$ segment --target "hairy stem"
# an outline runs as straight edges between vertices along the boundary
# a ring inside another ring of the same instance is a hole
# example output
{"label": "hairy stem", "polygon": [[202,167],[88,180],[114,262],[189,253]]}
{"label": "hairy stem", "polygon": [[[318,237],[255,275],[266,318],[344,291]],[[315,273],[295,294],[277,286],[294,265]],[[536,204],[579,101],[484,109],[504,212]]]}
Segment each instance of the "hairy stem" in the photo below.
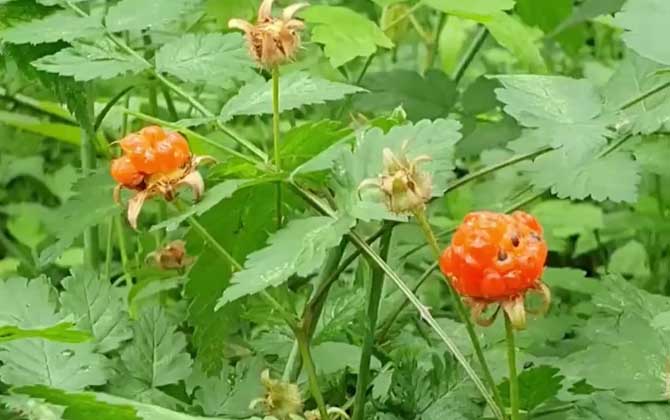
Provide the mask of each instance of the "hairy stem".
{"label": "hairy stem", "polygon": [[465,72],[484,43],[488,34],[486,26],[480,25],[472,41],[458,63],[451,78],[457,83],[461,80]]}
{"label": "hairy stem", "polygon": [[[497,405],[502,409],[503,406],[501,398],[482,349],[481,344],[477,335],[472,321],[464,306],[462,301],[451,285],[450,279],[445,276],[445,282],[447,285],[455,308],[458,315],[464,324],[476,356],[484,374],[484,378],[488,384]],[[437,261],[439,261],[441,254],[441,250],[434,233],[426,216],[425,210],[415,211],[415,216],[428,242]]]}
{"label": "hairy stem", "polygon": [[519,407],[519,389],[516,368],[516,357],[515,336],[514,329],[508,315],[505,313],[505,323],[507,347],[507,352],[509,375],[509,390],[510,398],[511,420],[520,420]]}
{"label": "hairy stem", "polygon": [[[352,420],[363,420],[365,417],[365,406],[368,386],[370,381],[370,362],[375,341],[375,335],[382,293],[385,274],[379,267],[374,267],[373,270],[368,297],[367,318],[367,329],[363,344],[359,366]],[[386,262],[389,253],[392,231],[392,229],[388,229],[381,238],[379,256]]]}
{"label": "hairy stem", "polygon": [[322,394],[319,387],[317,372],[314,364],[309,345],[309,341],[302,329],[298,328],[294,331],[297,340],[303,362],[308,378],[309,385],[312,396],[316,402],[322,420],[329,420],[329,416],[323,395]]}
{"label": "hairy stem", "polygon": [[[278,66],[274,66],[272,70],[272,98],[273,120],[273,142],[274,162],[277,172],[281,172],[280,136],[280,98],[279,85],[280,75]],[[279,181],[276,186],[276,204],[277,226],[280,229],[282,225],[282,185]]]}

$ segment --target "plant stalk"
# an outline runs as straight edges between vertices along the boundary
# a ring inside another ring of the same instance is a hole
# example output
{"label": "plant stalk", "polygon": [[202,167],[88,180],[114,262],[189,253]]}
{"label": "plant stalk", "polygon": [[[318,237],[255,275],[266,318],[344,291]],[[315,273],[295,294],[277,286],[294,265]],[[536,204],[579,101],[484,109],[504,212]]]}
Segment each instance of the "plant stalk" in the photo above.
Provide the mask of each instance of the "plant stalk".
{"label": "plant stalk", "polygon": [[[449,278],[445,277],[445,283],[446,283],[457,313],[461,319],[465,326],[476,356],[484,374],[484,378],[488,385],[491,391],[496,404],[502,410],[503,406],[501,398],[482,349],[481,344],[477,335],[472,321],[466,310],[462,301],[452,286]],[[426,216],[425,208],[415,212],[415,216],[430,246],[437,261],[439,261],[441,254],[441,250],[432,228]]]}
{"label": "plant stalk", "polygon": [[509,374],[509,390],[510,398],[511,420],[520,420],[519,407],[519,388],[516,367],[516,353],[514,329],[508,315],[505,313],[505,323],[507,347],[508,364]]}
{"label": "plant stalk", "polygon": [[[276,170],[279,174],[281,171],[280,137],[280,98],[279,85],[280,75],[278,66],[274,66],[272,70],[272,98],[273,120],[273,142],[274,162]],[[282,183],[278,182],[276,186],[276,203],[277,229],[281,228],[283,220],[282,213]]]}
{"label": "plant stalk", "polygon": [[465,53],[457,65],[451,78],[457,83],[461,80],[465,72],[484,43],[488,34],[486,26],[480,25],[473,39]]}
{"label": "plant stalk", "polygon": [[294,331],[308,378],[309,385],[312,396],[316,402],[322,420],[329,420],[329,416],[323,395],[322,394],[319,387],[317,372],[314,364],[309,346],[309,342],[303,330],[297,327]]}
{"label": "plant stalk", "polygon": [[[365,406],[368,386],[370,381],[370,362],[375,341],[375,336],[383,288],[385,273],[378,267],[373,267],[372,275],[368,297],[367,320],[367,329],[365,338],[363,344],[359,366],[359,370],[356,387],[356,393],[354,403],[352,420],[363,420],[365,417]],[[387,229],[383,235],[380,242],[379,255],[385,262],[388,258],[392,233],[392,229]]]}
{"label": "plant stalk", "polygon": [[[86,115],[83,120],[79,122],[81,129],[81,141],[80,150],[82,173],[83,176],[90,176],[96,167],[95,134],[93,130],[93,126],[95,118],[94,109],[94,99],[92,87],[89,83],[85,88],[86,92],[84,100],[86,105]],[[97,272],[100,262],[98,225],[87,228],[84,232],[84,260],[86,265]]]}

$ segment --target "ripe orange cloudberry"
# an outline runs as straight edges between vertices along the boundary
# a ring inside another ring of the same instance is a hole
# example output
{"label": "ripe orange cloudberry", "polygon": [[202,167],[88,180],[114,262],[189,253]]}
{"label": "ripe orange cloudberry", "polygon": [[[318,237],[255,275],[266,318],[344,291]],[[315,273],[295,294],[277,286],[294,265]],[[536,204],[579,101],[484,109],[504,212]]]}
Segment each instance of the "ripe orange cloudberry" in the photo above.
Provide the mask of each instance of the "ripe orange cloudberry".
{"label": "ripe orange cloudberry", "polygon": [[540,281],[543,272],[548,250],[542,235],[542,228],[535,218],[525,212],[516,212],[511,215],[488,212],[475,212],[467,215],[453,236],[450,246],[445,250],[440,259],[440,266],[443,273],[450,278],[454,290],[463,297],[470,306],[475,320],[482,325],[488,325],[493,319],[485,320],[480,317],[489,304],[498,304],[506,311],[516,329],[525,328],[525,314],[524,299],[527,292],[534,291],[543,295],[546,310],[550,297],[548,288]]}

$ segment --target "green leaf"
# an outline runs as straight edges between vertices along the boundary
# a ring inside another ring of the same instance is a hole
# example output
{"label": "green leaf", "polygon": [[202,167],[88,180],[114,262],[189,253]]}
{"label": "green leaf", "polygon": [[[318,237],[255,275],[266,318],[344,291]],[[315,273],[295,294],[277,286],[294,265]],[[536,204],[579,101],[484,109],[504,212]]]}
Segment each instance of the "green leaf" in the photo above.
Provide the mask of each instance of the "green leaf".
{"label": "green leaf", "polygon": [[504,109],[506,113],[512,116],[527,127],[539,127],[549,121],[570,124],[588,122],[600,115],[602,111],[602,102],[596,90],[588,80],[582,79],[574,79],[562,76],[510,75],[494,77],[502,83],[503,87],[495,91],[499,100],[505,104]]}
{"label": "green leaf", "polygon": [[303,277],[313,274],[321,265],[324,261],[328,250],[337,245],[355,221],[347,217],[336,219],[328,217],[312,217],[304,219],[293,220],[283,229],[270,237],[267,247],[249,255],[244,269],[235,273],[231,281],[231,285],[225,290],[215,309],[216,310],[231,302],[248,295],[257,293],[271,287],[276,287],[287,281],[289,277],[296,274]]}
{"label": "green leaf", "polygon": [[187,389],[190,394],[194,391],[194,403],[203,409],[205,415],[215,416],[220,415],[238,418],[251,416],[254,411],[249,408],[249,402],[254,400],[263,394],[263,388],[260,382],[261,373],[264,368],[264,361],[260,358],[247,358],[238,362],[234,368],[227,365],[215,376],[209,376],[197,367],[192,376],[187,379]]}
{"label": "green leaf", "polygon": [[[665,83],[670,82],[670,74],[665,73],[659,74],[658,72],[663,66],[650,60],[643,58],[631,51],[620,65],[605,87],[604,91],[605,103],[605,111],[616,112],[630,101]],[[648,134],[659,130],[670,118],[670,93],[666,90],[655,94],[644,100],[620,112],[625,120],[632,125],[632,132]]]}
{"label": "green leaf", "polygon": [[67,343],[81,343],[87,341],[91,338],[89,334],[81,331],[70,329],[75,326],[69,322],[64,322],[54,326],[40,329],[23,329],[11,326],[6,326],[0,327],[0,342],[6,342],[29,338],[41,338],[52,341]]}
{"label": "green leaf", "polygon": [[[189,272],[185,292],[190,302],[188,310],[188,322],[194,328],[193,343],[197,350],[197,359],[203,370],[211,375],[218,374],[223,367],[223,356],[232,353],[232,338],[237,332],[241,324],[239,320],[240,314],[239,305],[231,304],[218,311],[213,311],[216,303],[230,283],[231,267],[215,250],[200,238],[196,232],[191,231],[187,237],[190,255],[199,255],[197,260]],[[263,247],[269,233],[276,227],[276,212],[275,201],[267,198],[276,194],[276,187],[272,185],[261,185],[238,191],[229,199],[222,201],[198,220],[220,244],[225,244],[226,248],[237,261],[242,261],[251,252]],[[218,279],[213,283],[212,278]]]}
{"label": "green leaf", "polygon": [[657,40],[667,38],[670,34],[670,30],[666,24],[670,17],[670,3],[663,0],[627,0],[622,9],[615,17],[615,23],[624,29],[623,40],[628,47],[634,50],[641,56],[663,64],[670,65],[670,52]]}
{"label": "green leaf", "polygon": [[397,215],[390,214],[377,191],[362,192],[359,198],[358,187],[362,181],[379,176],[383,171],[383,149],[388,148],[396,154],[400,154],[403,144],[407,142],[406,153],[410,160],[422,155],[428,155],[433,159],[421,165],[421,169],[432,176],[433,196],[437,197],[443,195],[449,179],[453,177],[454,161],[454,147],[461,137],[459,122],[449,119],[440,119],[433,121],[424,120],[417,123],[394,127],[387,133],[377,128],[369,129],[361,135],[355,151],[342,153],[335,163],[335,171],[338,188],[338,199],[343,208],[352,215],[362,220],[397,219]]}
{"label": "green leaf", "polygon": [[440,420],[444,419],[445,413],[449,413],[450,420],[467,420],[484,417],[482,408],[472,396],[474,390],[471,385],[465,383],[461,383],[452,388],[429,406],[421,416],[421,420]]}
{"label": "green leaf", "polygon": [[608,272],[618,274],[645,278],[650,276],[651,272],[649,264],[649,256],[644,245],[636,240],[632,240],[618,248],[612,253],[607,267]]}
{"label": "green leaf", "polygon": [[237,82],[249,80],[255,75],[253,68],[254,64],[250,58],[243,37],[238,33],[224,34],[209,33],[211,34],[187,34],[180,38],[164,45],[156,54],[156,66],[159,71],[171,74],[186,82],[199,83],[206,83],[213,86],[226,89],[234,87]]}
{"label": "green leaf", "polygon": [[[313,347],[312,352],[313,359],[319,373],[325,375],[336,373],[346,369],[354,373],[358,372],[361,353],[361,348],[351,344],[339,342],[324,342]],[[371,360],[370,368],[373,370],[381,370],[381,364],[377,358],[373,356]]]}
{"label": "green leaf", "polygon": [[56,224],[51,227],[57,239],[55,243],[44,249],[40,255],[39,262],[43,266],[53,261],[58,257],[83,233],[86,228],[102,223],[112,216],[120,214],[121,208],[113,202],[112,195],[114,183],[106,168],[88,177],[83,178],[77,182],[74,189],[78,193],[69,200],[58,209],[54,218]]}
{"label": "green leaf", "polygon": [[105,20],[107,28],[113,32],[132,31],[136,31],[148,28],[158,29],[181,18],[181,16],[194,11],[200,3],[196,0],[156,0],[138,3],[136,0],[123,0],[110,8]]}
{"label": "green leaf", "polygon": [[54,54],[43,57],[33,62],[34,66],[40,70],[65,76],[71,76],[77,81],[87,81],[95,79],[108,79],[129,73],[137,73],[147,68],[145,64],[131,56],[120,53],[110,44],[104,43],[93,45],[78,43],[72,47],[63,49]]}
{"label": "green leaf", "polygon": [[123,300],[122,294],[119,289],[113,287],[110,282],[98,277],[95,272],[84,269],[73,269],[70,277],[63,280],[62,285],[65,290],[60,297],[63,309],[76,317],[77,325],[81,330],[89,332],[93,338],[98,352],[105,353],[119,348],[122,342],[131,338],[132,334],[128,324],[128,318]]}
{"label": "green leaf", "polygon": [[20,278],[12,278],[0,282],[0,326],[12,326],[24,329],[33,329],[53,326],[63,321],[63,317],[57,313],[56,300],[56,293],[44,276],[31,280]]}
{"label": "green leaf", "polygon": [[662,138],[649,139],[645,139],[645,141],[635,147],[634,153],[636,160],[645,171],[662,176],[670,176],[670,168],[667,164],[670,159],[670,143],[666,137],[660,137]]}
{"label": "green leaf", "polygon": [[405,70],[395,70],[390,72],[374,73],[365,77],[361,85],[370,92],[356,95],[354,103],[355,108],[368,112],[391,111],[400,106],[405,110],[408,119],[416,122],[423,119],[434,119],[447,115],[457,99],[455,84],[445,73],[437,70],[430,70],[423,76],[416,72]]}
{"label": "green leaf", "polygon": [[238,190],[244,186],[250,180],[240,179],[227,180],[207,190],[202,200],[191,206],[184,212],[178,215],[153,226],[150,230],[157,230],[166,229],[170,231],[177,229],[181,223],[194,216],[201,216],[223,200],[229,198]]}
{"label": "green leaf", "polygon": [[[350,94],[365,91],[359,87],[312,77],[307,72],[296,72],[286,75],[282,75],[280,79],[280,112],[298,108],[307,105],[322,104],[328,101],[339,100]],[[244,86],[238,93],[226,103],[221,112],[220,119],[225,122],[237,115],[259,115],[272,113],[272,82],[260,79]]]}
{"label": "green leaf", "polygon": [[94,353],[93,343],[61,343],[38,338],[30,338],[0,344],[0,361],[4,364],[0,368],[0,378],[3,382],[13,385],[34,385],[41,384],[67,390],[80,390],[93,385],[103,385],[107,380],[107,360],[104,356]]}
{"label": "green leaf", "polygon": [[324,151],[341,140],[346,138],[352,134],[352,130],[344,126],[339,122],[327,120],[317,122],[309,123],[296,127],[282,135],[281,155],[282,169],[290,171],[298,167]]}
{"label": "green leaf", "polygon": [[503,12],[498,12],[492,16],[492,18],[484,23],[491,34],[499,44],[510,51],[520,62],[520,63],[532,73],[547,73],[547,67],[543,58],[537,45],[537,40],[541,37],[541,33],[527,26],[519,20]]}
{"label": "green leaf", "polygon": [[489,21],[492,17],[500,12],[514,8],[515,0],[473,0],[465,2],[458,0],[424,0],[425,4],[437,10],[463,18],[485,22]]}
{"label": "green leaf", "polygon": [[324,45],[324,52],[334,67],[339,67],[353,60],[357,57],[368,57],[375,53],[379,47],[392,48],[394,44],[376,24],[364,16],[344,7],[317,5],[309,8],[302,12],[302,16],[312,29],[311,41]]}
{"label": "green leaf", "polygon": [[[561,382],[565,377],[558,375],[559,369],[544,365],[521,372],[518,376],[520,401],[520,408],[526,411],[530,411],[538,407],[546,401],[556,396],[562,387]],[[507,379],[497,386],[504,402],[509,402],[509,379]]]}
{"label": "green leaf", "polygon": [[541,223],[544,229],[544,236],[549,246],[549,250],[563,252],[566,248],[566,240],[573,237],[604,228],[604,220],[602,208],[589,203],[577,203],[566,200],[546,200],[533,207],[531,212]]}
{"label": "green leaf", "polygon": [[[666,402],[658,403],[625,403],[621,401],[609,392],[599,392],[590,395],[590,396],[576,405],[575,409],[571,411],[568,417],[563,417],[567,420],[605,420],[616,419],[655,420],[666,420],[670,414],[670,407]],[[565,412],[561,414],[565,416]]]}
{"label": "green leaf", "polygon": [[640,167],[627,152],[616,152],[601,158],[596,158],[581,166],[576,166],[573,158],[561,149],[540,156],[536,159],[531,170],[534,185],[540,188],[548,188],[560,198],[584,199],[590,197],[597,201],[627,202],[632,203],[637,201],[640,178]]}
{"label": "green leaf", "polygon": [[27,43],[34,44],[47,43],[59,41],[73,41],[82,38],[91,38],[101,36],[103,32],[103,28],[98,17],[94,16],[84,17],[80,17],[68,12],[62,11],[50,15],[44,18],[15,26],[0,33],[0,39],[8,43],[21,44]]}
{"label": "green leaf", "polygon": [[598,280],[586,277],[586,272],[578,269],[568,268],[561,268],[547,267],[542,277],[542,281],[552,289],[563,289],[569,291],[581,293],[587,295],[591,295],[603,290],[601,283]]}
{"label": "green leaf", "polygon": [[150,389],[177,383],[190,375],[192,362],[190,355],[186,351],[186,338],[184,334],[176,331],[177,327],[158,304],[145,306],[133,326],[134,336],[133,341],[121,351],[121,358],[128,375],[132,378],[138,380]]}

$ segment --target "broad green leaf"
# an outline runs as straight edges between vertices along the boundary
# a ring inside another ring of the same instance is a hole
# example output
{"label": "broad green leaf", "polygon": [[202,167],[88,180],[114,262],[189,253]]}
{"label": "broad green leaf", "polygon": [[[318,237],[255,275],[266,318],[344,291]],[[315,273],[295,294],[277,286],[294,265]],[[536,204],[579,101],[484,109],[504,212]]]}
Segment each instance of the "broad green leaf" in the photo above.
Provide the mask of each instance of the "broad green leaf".
{"label": "broad green leaf", "polygon": [[62,420],[65,409],[66,408],[47,403],[41,400],[36,400],[24,395],[0,395],[0,418],[7,420],[22,420],[29,419],[52,420]]}
{"label": "broad green leaf", "polygon": [[657,41],[667,38],[670,33],[667,22],[670,17],[670,3],[663,0],[627,0],[622,9],[615,17],[615,23],[625,30],[622,37],[627,46],[635,51],[641,56],[659,63],[670,65],[670,51]]}
{"label": "broad green leaf", "polygon": [[96,350],[102,353],[106,353],[120,347],[122,342],[131,338],[132,334],[128,324],[128,318],[122,296],[119,289],[113,287],[110,282],[97,276],[95,272],[84,269],[73,269],[70,277],[63,280],[62,285],[65,290],[60,297],[63,309],[74,315],[78,326],[81,330],[89,332],[94,339]]}
{"label": "broad green leaf", "polygon": [[43,242],[46,238],[48,236],[44,230],[41,222],[34,212],[30,213],[24,213],[10,217],[7,223],[6,227],[9,233],[20,242],[28,247],[34,252],[35,252],[39,244]]}
{"label": "broad green leaf", "polygon": [[578,269],[568,268],[561,268],[547,267],[542,277],[542,281],[548,285],[552,289],[556,288],[581,293],[587,295],[591,295],[604,289],[598,280],[586,277],[586,272]]}
{"label": "broad green leaf", "polygon": [[260,382],[261,373],[264,368],[264,361],[259,358],[247,358],[238,362],[234,368],[227,365],[216,375],[209,376],[196,366],[192,375],[186,380],[187,390],[190,393],[194,392],[194,404],[201,407],[205,415],[214,416],[221,415],[236,418],[249,417],[254,411],[249,408],[249,402],[254,400],[263,394],[263,388]]}
{"label": "broad green leaf", "polygon": [[38,338],[29,338],[0,344],[0,361],[4,364],[0,368],[0,379],[4,382],[15,386],[28,385],[45,385],[67,390],[80,390],[93,385],[103,385],[107,380],[107,360],[104,356],[94,353],[93,343],[61,343]]}
{"label": "broad green leaf", "polygon": [[81,129],[73,125],[61,123],[49,122],[39,118],[29,115],[6,111],[0,111],[0,123],[10,126],[32,133],[59,140],[70,144],[79,145],[81,137]]}
{"label": "broad green leaf", "polygon": [[334,67],[339,67],[359,57],[369,57],[377,51],[378,47],[393,48],[393,43],[377,25],[366,17],[348,8],[322,5],[316,5],[307,9],[301,14],[312,29],[311,41],[324,45],[324,52]]}
{"label": "broad green leaf", "polygon": [[[322,104],[328,101],[339,100],[350,94],[365,91],[359,87],[312,77],[307,72],[295,72],[280,77],[280,111],[284,111],[299,108],[306,105]],[[221,112],[220,119],[225,122],[237,115],[259,115],[272,113],[272,82],[260,79],[244,86],[238,93],[226,103]]]}
{"label": "broad green leaf", "polygon": [[498,12],[485,22],[486,27],[499,44],[506,48],[519,60],[523,67],[528,69],[532,73],[547,73],[547,67],[536,41],[541,37],[540,32],[529,27],[517,19],[503,12]]}
{"label": "broad green leaf", "polygon": [[[210,375],[219,374],[225,361],[221,356],[231,354],[233,347],[231,338],[241,326],[239,305],[231,304],[218,311],[213,311],[216,303],[230,283],[231,265],[195,232],[191,231],[187,237],[190,255],[198,255],[198,259],[189,272],[185,292],[190,302],[188,310],[188,323],[195,329],[192,339],[197,352],[197,359],[202,369]],[[223,201],[199,218],[199,222],[218,243],[223,244],[229,253],[238,261],[243,261],[248,254],[264,246],[269,233],[276,227],[276,203],[272,198],[276,192],[276,187],[272,185],[261,185],[238,191],[229,199]]]}
{"label": "broad green leaf", "polygon": [[[575,408],[568,414],[564,413],[560,413],[561,417],[554,420],[564,419],[567,420],[602,420],[619,419],[652,420],[666,420],[670,414],[670,407],[666,402],[652,403],[625,403],[621,401],[609,392],[598,392],[590,396],[577,404]],[[542,416],[539,420],[545,420]]]}
{"label": "broad green leaf", "polygon": [[447,392],[429,406],[421,416],[422,420],[441,420],[445,418],[445,413],[449,413],[450,420],[464,420],[484,418],[483,410],[476,400],[472,398],[473,386],[466,383],[461,382]]}
{"label": "broad green leaf", "polygon": [[219,309],[225,305],[247,295],[254,294],[269,288],[278,286],[287,281],[289,277],[296,274],[304,277],[314,273],[324,261],[328,250],[338,244],[343,236],[347,233],[354,222],[351,218],[345,217],[338,219],[327,217],[312,217],[310,218],[293,220],[285,228],[271,236],[267,247],[249,255],[244,269],[235,273],[232,278],[231,284],[224,292],[215,309]]}
{"label": "broad green leaf", "polygon": [[521,18],[528,26],[537,27],[547,34],[555,34],[556,40],[567,52],[576,54],[583,45],[587,36],[586,28],[582,26],[568,29],[567,26],[562,26],[566,20],[572,17],[574,8],[572,0],[553,0],[541,3],[533,0],[518,0],[517,3],[516,11]]}
{"label": "broad green leaf", "polygon": [[370,190],[359,195],[357,190],[360,183],[369,178],[377,178],[383,171],[383,149],[388,148],[398,156],[402,151],[403,144],[406,144],[406,155],[411,160],[423,155],[430,156],[432,160],[421,164],[421,169],[432,176],[433,196],[441,196],[446,189],[448,181],[453,175],[454,163],[454,147],[461,137],[459,122],[449,119],[440,119],[433,121],[424,120],[417,123],[394,127],[387,134],[377,127],[361,133],[354,152],[343,153],[335,163],[336,182],[338,186],[338,197],[344,209],[361,220],[398,219],[387,210],[378,191]]}
{"label": "broad green leaf", "polygon": [[577,203],[566,200],[546,200],[533,207],[531,212],[541,223],[544,229],[544,236],[548,243],[550,250],[563,252],[566,248],[566,239],[604,228],[603,210],[599,207],[589,203]]}
{"label": "broad green leaf", "polygon": [[147,28],[158,29],[168,24],[178,20],[182,16],[195,10],[199,3],[197,0],[154,0],[146,2],[138,2],[134,0],[123,0],[110,8],[106,17],[105,22],[108,29],[113,32],[130,31],[142,30]]}
{"label": "broad green leaf", "polygon": [[28,43],[32,44],[47,43],[59,41],[71,41],[83,38],[90,38],[102,36],[103,28],[98,17],[94,16],[84,17],[80,17],[69,12],[62,11],[50,15],[44,18],[15,26],[0,33],[0,39],[9,43],[19,44]]}
{"label": "broad green leaf", "polygon": [[93,45],[78,43],[72,47],[61,50],[55,54],[43,57],[33,62],[34,66],[40,70],[65,76],[71,76],[77,81],[87,81],[95,79],[108,79],[130,73],[137,73],[147,68],[145,64],[134,57],[117,52],[111,44],[103,43]]}
{"label": "broad green leaf", "polygon": [[63,322],[54,326],[40,329],[23,329],[11,326],[6,326],[0,327],[0,342],[6,342],[29,338],[42,338],[47,340],[65,343],[81,343],[90,340],[91,336],[87,333],[77,330],[73,330],[74,325],[69,322]]}
{"label": "broad green leaf", "polygon": [[[664,67],[659,64],[647,59],[643,58],[631,51],[619,66],[616,72],[606,85],[603,93],[605,98],[605,111],[616,112],[623,106],[651,90],[670,81],[670,75],[657,73]],[[666,89],[632,106],[621,112],[622,116],[632,127],[633,133],[649,134],[658,130],[670,119],[670,94]]]}
{"label": "broad green leaf", "polygon": [[514,8],[515,0],[473,0],[465,2],[458,0],[424,0],[425,4],[433,8],[441,11],[445,13],[458,16],[462,18],[470,19],[485,22],[489,21],[492,17],[502,11]]}
{"label": "broad green leaf", "polygon": [[590,82],[584,79],[574,79],[562,76],[511,75],[495,76],[504,87],[496,90],[497,98],[505,104],[504,111],[528,127],[539,127],[549,121],[568,124],[588,122],[600,115],[602,111],[602,102],[597,92]]}
{"label": "broad green leaf", "polygon": [[58,257],[90,226],[96,225],[121,212],[121,208],[113,202],[112,195],[114,184],[107,170],[104,169],[77,182],[74,188],[77,194],[61,206],[57,211],[55,217],[55,225],[51,227],[57,239],[55,243],[44,249],[40,255],[39,262],[42,266],[52,262]]}
{"label": "broad green leaf", "polygon": [[662,176],[670,176],[670,168],[667,164],[670,160],[670,139],[663,137],[659,138],[651,139],[645,139],[645,141],[635,147],[634,152],[636,160],[645,171]]}
{"label": "broad green leaf", "polygon": [[138,380],[148,388],[155,388],[176,383],[190,376],[192,361],[190,356],[186,351],[186,336],[181,332],[176,331],[177,327],[158,304],[145,306],[133,326],[134,338],[132,342],[121,351],[121,358],[128,375],[132,378]]}
{"label": "broad green leaf", "polygon": [[428,71],[424,77],[416,72],[405,70],[395,70],[390,72],[374,73],[366,76],[361,85],[370,91],[355,96],[354,104],[355,108],[368,112],[391,111],[400,105],[407,114],[408,119],[415,122],[424,119],[434,119],[447,115],[457,99],[457,95],[454,82],[449,79],[443,72],[435,70]]}
{"label": "broad green leaf", "polygon": [[63,321],[63,317],[57,313],[56,300],[56,293],[44,276],[31,280],[16,277],[0,282],[0,326],[12,326],[24,329],[33,329],[53,326]]}
{"label": "broad green leaf", "polygon": [[316,156],[341,140],[346,138],[352,134],[352,130],[345,127],[339,122],[324,120],[319,122],[309,123],[299,126],[287,132],[282,135],[281,155],[282,169],[287,170],[293,170]]}
{"label": "broad green leaf", "polygon": [[[62,420],[89,420],[94,417],[98,420],[228,420],[223,418],[214,418],[195,416],[170,410],[154,405],[142,403],[133,400],[102,393],[86,392],[75,393],[41,386],[31,386],[27,387],[13,388],[12,393],[19,396],[31,396],[30,407],[45,402],[53,406],[66,408]],[[248,420],[261,420],[255,417]],[[52,420],[39,418],[39,420]]]}
{"label": "broad green leaf", "polygon": [[[522,410],[529,411],[538,407],[547,400],[556,396],[562,387],[561,382],[565,377],[558,375],[559,369],[544,365],[521,372],[518,376],[520,401],[520,407]],[[509,401],[509,379],[507,379],[497,386],[504,401]]]}
{"label": "broad green leaf", "polygon": [[611,255],[609,263],[607,267],[608,272],[623,275],[629,275],[635,277],[647,277],[651,275],[649,263],[649,256],[644,245],[636,240],[631,240],[622,246],[616,249]]}
{"label": "broad green leaf", "polygon": [[616,12],[620,10],[626,0],[587,0],[582,3],[574,7],[571,16],[562,23],[555,31],[555,34],[567,28],[603,15],[608,15]]}
{"label": "broad green leaf", "polygon": [[243,19],[251,22],[256,16],[257,10],[259,6],[258,2],[254,0],[220,1],[221,0],[206,0],[206,11],[208,15],[215,17],[218,23],[222,27],[226,27],[230,19],[235,18]]}
{"label": "broad green leaf", "polygon": [[156,56],[156,66],[159,71],[171,74],[186,82],[199,83],[206,83],[213,86],[228,89],[234,87],[236,82],[249,80],[255,73],[253,69],[254,63],[250,60],[244,38],[239,34],[233,33],[224,35],[213,33],[208,34],[188,34],[161,47]]}
{"label": "broad green leaf", "polygon": [[152,227],[152,230],[166,229],[169,231],[177,229],[181,223],[194,216],[200,216],[218,204],[223,200],[229,198],[249,180],[241,179],[235,179],[233,180],[227,180],[207,190],[202,200],[191,206],[184,212],[176,216],[162,222]]}
{"label": "broad green leaf", "polygon": [[[361,353],[361,348],[348,343],[336,342],[325,342],[317,345],[312,348],[312,354],[316,368],[320,374],[327,375],[339,372],[346,369],[354,373],[358,372]],[[381,369],[381,364],[377,358],[373,356],[371,360],[370,369],[377,370]]]}
{"label": "broad green leaf", "polygon": [[539,188],[549,188],[559,198],[583,199],[590,197],[597,201],[628,202],[632,203],[637,201],[640,178],[640,171],[639,164],[633,160],[628,152],[616,152],[604,157],[594,159],[583,165],[575,166],[575,160],[561,149],[540,156],[536,159],[531,170],[533,184]]}

